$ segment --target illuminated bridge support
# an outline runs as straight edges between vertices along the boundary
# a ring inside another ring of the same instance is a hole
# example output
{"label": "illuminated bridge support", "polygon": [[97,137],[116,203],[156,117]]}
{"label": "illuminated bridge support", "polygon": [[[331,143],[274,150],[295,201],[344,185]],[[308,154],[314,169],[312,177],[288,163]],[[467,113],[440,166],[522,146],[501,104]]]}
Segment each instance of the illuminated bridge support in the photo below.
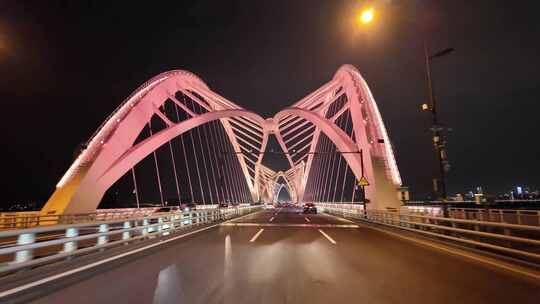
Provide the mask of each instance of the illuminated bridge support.
{"label": "illuminated bridge support", "polygon": [[[157,155],[156,150],[169,145],[174,167],[174,176],[178,175],[174,158],[174,149],[170,141],[185,134],[193,147],[186,147],[183,136],[182,144],[186,165],[192,169],[188,174],[192,203],[195,199],[193,192],[200,188],[200,198],[214,204],[225,201],[247,202],[259,200],[258,187],[254,186],[259,178],[258,166],[262,159],[262,155],[251,151],[265,149],[268,133],[266,122],[258,115],[242,108],[213,92],[196,76],[188,72],[179,70],[163,73],[153,78],[141,86],[114,111],[92,137],[57,185],[56,190],[43,208],[41,214],[68,214],[94,212],[108,188],[146,157],[153,154],[162,205],[164,201]],[[161,123],[164,127],[156,133],[154,129],[156,123]],[[178,201],[182,200],[177,177]],[[193,152],[189,161],[186,156],[192,148]],[[133,175],[135,192],[137,187],[134,171]],[[148,137],[140,136],[145,132]]]}
{"label": "illuminated bridge support", "polygon": [[371,202],[368,208],[379,209],[400,207],[400,202],[396,195],[397,189],[401,184],[401,178],[398,170],[391,143],[376,103],[365,81],[354,67],[346,65],[339,69],[332,80],[290,107],[281,111],[274,116],[275,126],[274,132],[292,168],[305,163],[305,170],[303,170],[298,193],[300,201],[349,203],[361,200],[354,182],[363,175],[369,180],[370,186],[366,187],[366,196]]}
{"label": "illuminated bridge support", "polygon": [[[158,185],[160,205],[166,205],[170,195],[162,188],[163,181],[175,180],[176,203],[216,204],[226,202],[242,202],[273,201],[278,180],[284,178],[293,202],[300,203],[304,201],[349,203],[361,200],[354,183],[363,175],[369,179],[370,186],[366,188],[366,197],[371,200],[370,208],[379,209],[400,206],[395,189],[402,184],[390,141],[377,106],[365,81],[354,67],[346,65],[339,69],[332,80],[290,107],[279,112],[272,118],[264,119],[255,113],[244,109],[210,90],[203,81],[189,72],[178,70],[162,73],[142,85],[115,110],[98,129],[83,148],[74,162],[58,183],[56,190],[42,209],[42,214],[69,214],[94,212],[108,190],[125,178],[130,179],[139,206],[140,178],[149,174],[137,174],[136,167],[149,157],[155,168],[155,181]],[[275,135],[286,156],[291,168],[284,172],[276,172],[262,165],[262,159],[270,135]],[[165,179],[162,166],[163,155],[171,160],[172,175]]]}

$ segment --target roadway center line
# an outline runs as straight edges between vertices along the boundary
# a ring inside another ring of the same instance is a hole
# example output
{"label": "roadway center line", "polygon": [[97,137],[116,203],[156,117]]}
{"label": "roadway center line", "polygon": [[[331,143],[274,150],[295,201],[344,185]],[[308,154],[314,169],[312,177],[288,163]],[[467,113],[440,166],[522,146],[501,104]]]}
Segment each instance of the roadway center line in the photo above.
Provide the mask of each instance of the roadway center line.
{"label": "roadway center line", "polygon": [[308,222],[309,224],[310,220],[306,217],[303,218],[307,221],[305,222]]}
{"label": "roadway center line", "polygon": [[[212,225],[196,230],[192,231],[155,243],[130,251],[101,260],[76,268],[32,282],[0,292],[0,298],[6,297],[31,288],[74,274],[121,258],[158,246],[204,231],[220,226],[220,223]],[[244,218],[254,214],[254,212],[240,217],[228,220],[225,223]]]}
{"label": "roadway center line", "polygon": [[333,244],[337,244],[338,243],[334,240],[326,233],[321,229],[318,229],[319,232],[325,237]]}
{"label": "roadway center line", "polygon": [[250,240],[250,242],[255,242],[256,240],[264,230],[265,229],[260,229]]}
{"label": "roadway center line", "polygon": [[274,217],[271,217],[269,220],[269,222],[272,222],[274,219]]}

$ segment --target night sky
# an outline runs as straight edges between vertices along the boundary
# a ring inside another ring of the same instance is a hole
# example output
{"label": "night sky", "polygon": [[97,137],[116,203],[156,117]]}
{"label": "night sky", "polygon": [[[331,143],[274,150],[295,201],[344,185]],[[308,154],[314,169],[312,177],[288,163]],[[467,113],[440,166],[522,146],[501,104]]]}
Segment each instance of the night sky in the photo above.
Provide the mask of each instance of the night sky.
{"label": "night sky", "polygon": [[[426,38],[433,51],[453,46],[456,52],[433,61],[433,78],[442,122],[453,130],[448,137],[448,154],[452,167],[448,182],[451,195],[479,185],[492,192],[501,192],[517,184],[535,187],[539,186],[540,76],[540,24],[533,1],[375,1],[380,13],[370,28],[358,29],[352,17],[363,2],[330,0],[204,1],[139,2],[135,1],[4,1],[0,1],[0,99],[2,106],[1,133],[2,205],[17,200],[46,200],[71,162],[76,147],[87,139],[110,113],[140,84],[160,72],[175,69],[186,69],[200,76],[214,91],[246,108],[268,117],[316,89],[331,78],[340,65],[350,63],[357,67],[370,85],[392,139],[403,180],[419,198],[429,191],[435,163],[429,128],[430,115],[420,111],[419,105],[427,100],[421,39]],[[286,164],[274,159],[265,161],[272,167],[285,168]]]}

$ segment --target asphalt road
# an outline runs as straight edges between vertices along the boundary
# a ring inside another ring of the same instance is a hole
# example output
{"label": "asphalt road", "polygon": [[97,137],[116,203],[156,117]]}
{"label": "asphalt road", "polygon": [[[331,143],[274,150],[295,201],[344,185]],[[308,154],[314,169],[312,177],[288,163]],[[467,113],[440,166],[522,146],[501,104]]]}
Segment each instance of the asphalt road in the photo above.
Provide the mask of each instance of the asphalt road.
{"label": "asphalt road", "polygon": [[304,215],[292,209],[277,209],[264,211],[220,227],[209,229],[140,255],[71,277],[55,284],[40,287],[44,293],[30,303],[70,303],[75,304],[98,303],[340,303],[540,303],[540,283],[509,272],[400,239],[366,227],[351,228],[349,223],[324,215]]}

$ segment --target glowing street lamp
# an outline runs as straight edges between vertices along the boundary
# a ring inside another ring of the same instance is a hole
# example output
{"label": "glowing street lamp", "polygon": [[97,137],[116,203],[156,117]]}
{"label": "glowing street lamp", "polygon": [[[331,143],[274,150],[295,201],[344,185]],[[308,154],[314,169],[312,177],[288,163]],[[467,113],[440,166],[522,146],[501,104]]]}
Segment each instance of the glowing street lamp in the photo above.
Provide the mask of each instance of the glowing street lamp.
{"label": "glowing street lamp", "polygon": [[[438,190],[436,179],[434,179],[434,193],[440,193],[441,199],[446,200],[446,173],[450,167],[446,155],[445,145],[444,141],[441,141],[441,132],[443,129],[439,124],[437,113],[437,106],[432,83],[431,74],[431,61],[432,59],[444,56],[454,51],[454,48],[447,48],[433,54],[430,54],[427,46],[427,42],[424,38],[424,52],[426,71],[429,100],[429,104],[425,103],[421,105],[421,110],[432,113],[432,123],[433,141],[439,165],[441,190]],[[359,26],[367,25],[373,21],[375,12],[373,7],[362,10],[356,18]]]}
{"label": "glowing street lamp", "polygon": [[375,13],[374,9],[372,8],[367,8],[369,9],[364,9],[357,17],[357,21],[361,24],[367,24],[373,21]]}

